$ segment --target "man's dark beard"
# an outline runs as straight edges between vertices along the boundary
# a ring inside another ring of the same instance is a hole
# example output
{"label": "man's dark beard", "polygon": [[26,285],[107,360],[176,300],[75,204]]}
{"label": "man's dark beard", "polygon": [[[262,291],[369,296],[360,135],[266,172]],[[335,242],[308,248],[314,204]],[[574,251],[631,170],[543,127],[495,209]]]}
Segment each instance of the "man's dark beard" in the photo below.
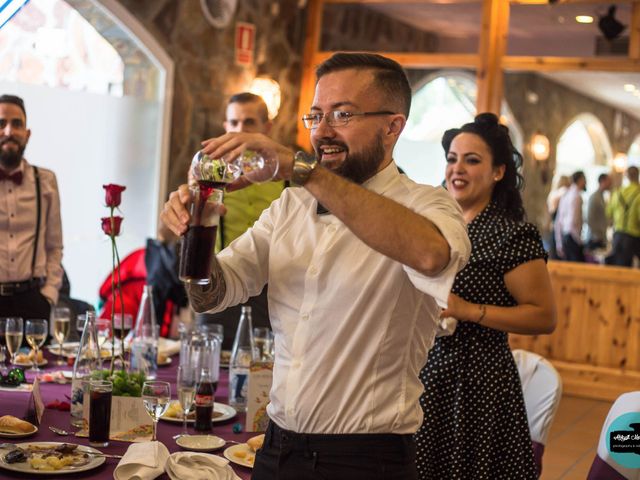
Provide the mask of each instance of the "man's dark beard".
{"label": "man's dark beard", "polygon": [[[385,156],[385,152],[382,140],[382,134],[378,133],[375,138],[373,144],[359,153],[347,153],[346,160],[337,168],[331,171],[360,185],[376,174],[378,167],[383,161]],[[346,149],[346,145],[333,141],[324,141],[320,140],[318,147],[324,144],[339,145]]]}
{"label": "man's dark beard", "polygon": [[19,142],[5,137],[0,139],[0,165],[4,170],[8,172],[18,167],[23,156],[25,146],[21,146],[16,150],[11,150],[7,151],[2,148],[4,144],[8,141],[12,140],[19,145]]}

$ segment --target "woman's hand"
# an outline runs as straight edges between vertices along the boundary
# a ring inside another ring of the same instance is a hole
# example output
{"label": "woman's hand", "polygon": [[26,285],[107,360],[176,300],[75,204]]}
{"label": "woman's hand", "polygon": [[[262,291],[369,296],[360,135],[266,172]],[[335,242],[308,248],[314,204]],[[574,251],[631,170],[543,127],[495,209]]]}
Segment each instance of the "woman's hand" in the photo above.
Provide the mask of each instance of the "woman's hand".
{"label": "woman's hand", "polygon": [[442,311],[439,318],[452,317],[460,321],[469,321],[477,323],[482,314],[481,306],[479,305],[468,302],[455,294],[450,293],[448,297],[448,307]]}

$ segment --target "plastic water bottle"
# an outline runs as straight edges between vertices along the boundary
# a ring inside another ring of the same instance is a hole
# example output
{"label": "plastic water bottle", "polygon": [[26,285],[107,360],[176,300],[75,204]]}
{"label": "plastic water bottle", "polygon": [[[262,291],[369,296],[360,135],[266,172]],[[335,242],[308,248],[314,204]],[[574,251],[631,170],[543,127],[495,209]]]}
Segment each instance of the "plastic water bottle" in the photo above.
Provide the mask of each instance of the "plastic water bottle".
{"label": "plastic water bottle", "polygon": [[256,354],[252,332],[252,328],[251,307],[243,306],[241,310],[241,314],[233,346],[230,360],[229,377],[229,404],[238,411],[241,412],[246,410],[247,402],[248,382],[250,365]]}
{"label": "plastic water bottle", "polygon": [[153,301],[152,287],[149,285],[145,285],[143,291],[142,299],[137,317],[133,339],[131,346],[130,369],[133,372],[143,372],[148,379],[154,379],[157,375],[157,360],[159,331],[157,323]]}
{"label": "plastic water bottle", "polygon": [[78,351],[75,358],[72,376],[71,393],[71,405],[70,409],[72,426],[83,427],[83,404],[84,394],[91,376],[92,372],[96,370],[99,364],[99,351],[95,318],[95,312],[87,311],[85,315],[85,322],[81,337]]}

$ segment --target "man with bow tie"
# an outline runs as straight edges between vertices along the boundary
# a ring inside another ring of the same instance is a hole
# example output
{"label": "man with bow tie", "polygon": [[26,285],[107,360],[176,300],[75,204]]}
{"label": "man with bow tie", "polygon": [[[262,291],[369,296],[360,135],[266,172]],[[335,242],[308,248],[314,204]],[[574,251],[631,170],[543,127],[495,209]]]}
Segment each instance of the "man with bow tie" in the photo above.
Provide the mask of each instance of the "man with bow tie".
{"label": "man with bow tie", "polygon": [[[269,283],[269,311],[275,338],[275,356],[273,380],[267,412],[270,419],[263,447],[256,453],[253,480],[330,478],[336,480],[417,479],[413,435],[423,421],[419,400],[423,388],[418,375],[435,336],[441,309],[445,304],[455,276],[469,258],[470,246],[460,208],[443,188],[417,184],[399,173],[393,159],[393,149],[408,119],[412,89],[399,63],[374,54],[337,53],[319,66],[314,100],[309,113],[301,118],[309,131],[316,156],[296,152],[260,134],[230,133],[206,142],[203,151],[215,158],[227,156],[232,159],[247,149],[278,158],[280,179],[288,179],[299,188],[288,188],[261,216],[256,224],[216,257],[209,285],[186,285],[189,300],[196,311],[217,311],[241,302]],[[165,224],[180,236],[187,230],[189,193],[184,186],[172,193],[162,215]],[[323,214],[317,208],[320,203],[329,211]],[[244,186],[242,176],[233,187]]]}
{"label": "man with bow tie", "polygon": [[32,165],[23,157],[31,132],[27,127],[26,112],[24,102],[20,97],[5,94],[0,96],[0,317],[13,317],[49,319],[51,307],[56,304],[63,276],[61,261],[63,249],[59,194],[55,175],[52,171]]}

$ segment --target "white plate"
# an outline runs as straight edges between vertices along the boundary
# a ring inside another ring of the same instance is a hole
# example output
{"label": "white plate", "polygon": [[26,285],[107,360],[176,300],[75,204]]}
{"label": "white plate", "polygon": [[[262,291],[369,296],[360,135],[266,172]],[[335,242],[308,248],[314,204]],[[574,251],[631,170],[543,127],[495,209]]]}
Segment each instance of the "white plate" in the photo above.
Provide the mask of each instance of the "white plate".
{"label": "white plate", "polygon": [[[96,456],[91,458],[88,464],[78,467],[66,467],[59,470],[45,471],[32,468],[28,462],[14,463],[10,464],[5,461],[4,457],[10,450],[4,449],[0,455],[0,468],[12,471],[24,473],[29,473],[35,475],[54,475],[67,474],[91,470],[105,463],[105,457]],[[29,445],[42,446],[52,446],[61,445],[63,442],[29,442],[25,443],[16,444],[17,447],[28,447]],[[79,446],[78,451],[100,453],[100,451],[87,446]]]}
{"label": "white plate", "polygon": [[183,448],[194,451],[205,452],[217,450],[225,446],[226,442],[225,440],[217,436],[209,435],[183,435],[176,440],[176,443]]}
{"label": "white plate", "polygon": [[[255,458],[255,454],[247,444],[240,444],[234,445],[225,449],[223,453],[225,458],[232,462],[245,467],[252,468],[254,464]],[[239,457],[235,454],[244,453],[246,457]],[[251,460],[247,460],[248,457]]]}
{"label": "white plate", "polygon": [[[224,403],[214,402],[214,411],[212,412],[222,414],[217,416],[212,416],[212,422],[222,422],[232,418],[237,414],[236,410],[232,407]],[[174,417],[163,416],[159,418],[162,420],[177,423],[182,423],[182,418]],[[193,423],[195,419],[189,419],[188,417],[187,422],[189,423]],[[179,402],[175,400],[170,403],[174,404]]]}
{"label": "white plate", "polygon": [[[13,364],[14,365],[22,367],[31,367],[33,366],[33,362],[29,361],[30,362],[12,362]],[[43,366],[48,364],[48,360],[46,358],[39,362],[38,363],[38,367]]]}
{"label": "white plate", "polygon": [[[64,342],[62,345],[62,356],[67,356],[76,354],[79,347],[79,342]],[[50,352],[55,355],[59,355],[60,352],[58,343],[53,343],[44,347]]]}
{"label": "white plate", "polygon": [[32,431],[25,433],[13,433],[0,431],[0,437],[5,438],[24,438],[32,435],[38,432],[38,427],[34,425],[32,425],[33,429]]}

